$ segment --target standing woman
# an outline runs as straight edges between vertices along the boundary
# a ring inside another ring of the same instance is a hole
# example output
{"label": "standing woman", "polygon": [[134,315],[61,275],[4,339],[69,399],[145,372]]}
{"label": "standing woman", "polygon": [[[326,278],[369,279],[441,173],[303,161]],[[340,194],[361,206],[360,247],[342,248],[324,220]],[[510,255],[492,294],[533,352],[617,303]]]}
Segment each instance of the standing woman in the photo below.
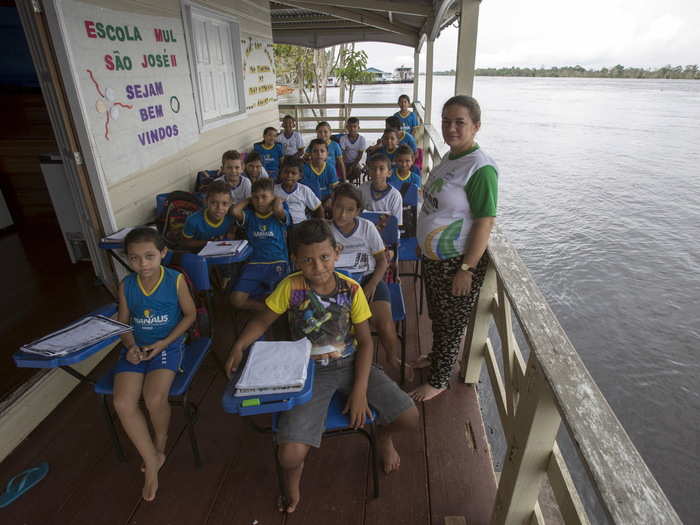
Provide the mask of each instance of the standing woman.
{"label": "standing woman", "polygon": [[481,112],[478,102],[472,96],[453,96],[444,104],[442,112],[442,132],[444,140],[450,147],[449,156],[433,169],[424,190],[424,201],[418,220],[418,239],[423,256],[422,273],[425,284],[429,316],[432,322],[433,344],[429,357],[431,373],[429,381],[410,393],[416,401],[427,401],[447,389],[452,369],[460,349],[460,343],[484,278],[487,263],[484,255],[495,220],[497,207],[498,177],[495,162],[475,143],[475,135],[480,130]]}

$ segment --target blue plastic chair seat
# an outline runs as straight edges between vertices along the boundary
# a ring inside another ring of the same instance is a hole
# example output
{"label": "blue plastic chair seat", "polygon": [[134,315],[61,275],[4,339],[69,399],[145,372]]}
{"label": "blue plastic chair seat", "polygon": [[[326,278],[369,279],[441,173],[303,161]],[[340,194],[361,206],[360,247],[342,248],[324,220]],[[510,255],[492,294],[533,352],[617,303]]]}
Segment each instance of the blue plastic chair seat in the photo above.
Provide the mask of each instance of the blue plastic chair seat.
{"label": "blue plastic chair seat", "polygon": [[387,284],[390,292],[390,301],[393,320],[396,322],[405,320],[406,316],[406,311],[400,283],[392,282]]}
{"label": "blue plastic chair seat", "polygon": [[[182,372],[177,374],[169,393],[170,396],[181,396],[185,394],[188,389],[191,382],[206,356],[211,345],[211,340],[207,338],[198,338],[187,344],[182,364]],[[96,393],[103,395],[111,395],[113,391],[114,378],[115,374],[113,368],[98,380],[94,388]]]}

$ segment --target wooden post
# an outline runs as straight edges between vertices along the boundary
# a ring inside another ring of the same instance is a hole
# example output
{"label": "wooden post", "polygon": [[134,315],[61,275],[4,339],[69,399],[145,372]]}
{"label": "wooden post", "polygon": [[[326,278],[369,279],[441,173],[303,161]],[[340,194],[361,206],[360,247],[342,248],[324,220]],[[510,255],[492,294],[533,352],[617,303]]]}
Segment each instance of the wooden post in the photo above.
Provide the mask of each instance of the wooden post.
{"label": "wooden post", "polygon": [[480,292],[478,300],[472,312],[465,340],[460,374],[463,378],[465,383],[474,384],[478,382],[485,354],[489,328],[492,320],[492,305],[497,288],[497,275],[494,265],[490,262]]}
{"label": "wooden post", "polygon": [[513,426],[512,438],[505,458],[503,471],[500,479],[491,521],[491,525],[520,524],[529,522],[536,505],[542,482],[546,474],[561,419],[551,391],[534,352],[531,352],[524,384]]}
{"label": "wooden post", "polygon": [[424,105],[425,111],[425,115],[424,124],[431,124],[432,120],[432,98],[433,76],[433,47],[434,43],[431,39],[427,41],[426,60],[426,73],[425,96],[425,101]]}
{"label": "wooden post", "polygon": [[418,47],[414,51],[414,66],[413,89],[413,103],[418,99],[418,90],[419,72],[419,68],[420,52]]}
{"label": "wooden post", "polygon": [[478,23],[479,5],[481,0],[461,0],[461,13],[460,17],[455,89],[455,95],[472,95],[473,89]]}

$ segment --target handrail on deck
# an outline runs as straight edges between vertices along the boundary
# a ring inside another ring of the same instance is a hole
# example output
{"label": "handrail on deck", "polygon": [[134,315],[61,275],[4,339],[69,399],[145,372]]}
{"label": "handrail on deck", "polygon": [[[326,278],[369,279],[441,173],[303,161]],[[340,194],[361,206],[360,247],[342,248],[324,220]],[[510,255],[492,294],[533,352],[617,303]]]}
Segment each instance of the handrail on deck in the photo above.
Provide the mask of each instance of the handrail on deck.
{"label": "handrail on deck", "polygon": [[[589,524],[586,511],[556,442],[557,433],[563,420],[610,521],[617,524],[681,524],[680,519],[591,376],[520,257],[498,225],[492,233],[488,249],[489,264],[484,284],[468,327],[460,373],[465,383],[477,383],[480,377],[482,365],[486,366],[508,448],[498,486],[491,524],[544,523],[538,500],[543,480],[548,479],[565,524]],[[437,130],[428,124],[424,132],[425,150],[430,162],[437,163],[449,150]],[[530,351],[526,363],[513,333],[513,315],[519,324]],[[494,320],[501,345],[502,367],[496,356],[488,330]],[[417,102],[416,109],[421,115],[423,107]]]}
{"label": "handrail on deck", "polygon": [[[337,122],[337,127],[332,128],[332,133],[340,133],[345,131],[345,121],[351,116],[356,116],[361,121],[383,121],[387,116],[396,112],[396,102],[367,103],[357,103],[296,103],[278,104],[280,118],[286,114],[292,114],[297,122],[299,131],[310,133],[314,131],[316,127],[303,127],[301,123],[327,121],[332,124]],[[373,115],[364,115],[353,113],[353,109],[380,109],[387,108],[392,110],[383,116]],[[362,126],[362,132],[381,132],[385,129],[383,124],[379,127]],[[327,115],[327,110],[338,110],[338,115]]]}

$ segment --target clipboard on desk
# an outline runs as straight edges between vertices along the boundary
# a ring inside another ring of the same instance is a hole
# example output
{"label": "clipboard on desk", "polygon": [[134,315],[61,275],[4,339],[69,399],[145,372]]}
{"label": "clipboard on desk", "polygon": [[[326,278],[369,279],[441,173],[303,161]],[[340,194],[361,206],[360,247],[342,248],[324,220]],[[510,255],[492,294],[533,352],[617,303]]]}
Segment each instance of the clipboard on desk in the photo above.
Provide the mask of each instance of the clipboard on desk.
{"label": "clipboard on desk", "polygon": [[226,387],[222,399],[222,406],[226,412],[246,416],[279,412],[289,410],[295,406],[308,402],[312,395],[312,389],[315,373],[315,364],[314,360],[309,360],[307,367],[306,381],[301,391],[269,394],[256,394],[245,396],[236,396],[236,386],[242,373],[248,354],[247,354],[238,369],[232,376]]}

